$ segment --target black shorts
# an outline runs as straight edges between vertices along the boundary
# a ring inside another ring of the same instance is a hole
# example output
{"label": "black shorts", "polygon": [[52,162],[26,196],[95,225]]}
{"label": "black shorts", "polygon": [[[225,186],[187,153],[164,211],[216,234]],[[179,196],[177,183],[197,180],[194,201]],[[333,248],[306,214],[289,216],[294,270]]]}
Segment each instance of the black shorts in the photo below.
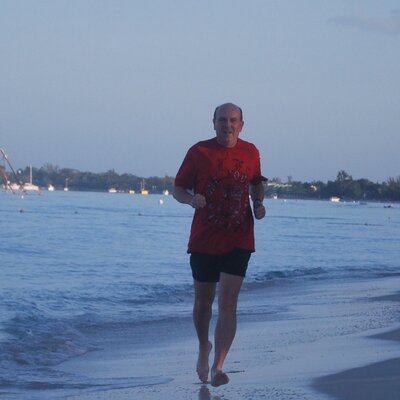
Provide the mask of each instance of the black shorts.
{"label": "black shorts", "polygon": [[212,255],[204,253],[191,253],[190,258],[190,264],[192,271],[192,275],[195,280],[201,282],[219,282],[220,274],[222,272],[233,275],[245,277],[249,260],[252,252],[250,250],[240,249],[234,249],[233,251],[220,255]]}

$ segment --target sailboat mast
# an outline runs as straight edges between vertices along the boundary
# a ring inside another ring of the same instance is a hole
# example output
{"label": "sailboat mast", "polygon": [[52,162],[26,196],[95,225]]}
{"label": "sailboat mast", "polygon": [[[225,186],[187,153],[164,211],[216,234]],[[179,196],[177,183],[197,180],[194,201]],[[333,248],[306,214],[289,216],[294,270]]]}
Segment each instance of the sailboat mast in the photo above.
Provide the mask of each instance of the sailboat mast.
{"label": "sailboat mast", "polygon": [[19,179],[19,178],[14,169],[9,159],[8,158],[7,154],[5,153],[4,149],[0,148],[0,152],[1,152],[5,161],[6,161],[12,172],[16,181],[19,185],[22,185],[22,183]]}

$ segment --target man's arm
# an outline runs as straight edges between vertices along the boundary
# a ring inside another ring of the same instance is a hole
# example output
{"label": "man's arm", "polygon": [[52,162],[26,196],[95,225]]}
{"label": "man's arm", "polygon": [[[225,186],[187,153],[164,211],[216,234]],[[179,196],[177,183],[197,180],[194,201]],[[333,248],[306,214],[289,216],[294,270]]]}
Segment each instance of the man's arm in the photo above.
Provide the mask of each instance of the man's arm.
{"label": "man's arm", "polygon": [[202,208],[206,205],[206,201],[204,196],[200,194],[196,194],[194,195],[189,192],[189,191],[182,187],[176,186],[174,186],[173,191],[173,197],[179,202],[183,204],[187,204],[192,206],[192,207],[196,209],[198,208]]}
{"label": "man's arm", "polygon": [[261,219],[265,217],[266,213],[266,212],[265,208],[263,204],[264,196],[264,187],[261,181],[260,183],[256,184],[250,184],[250,194],[253,204],[253,209],[254,215],[256,219]]}

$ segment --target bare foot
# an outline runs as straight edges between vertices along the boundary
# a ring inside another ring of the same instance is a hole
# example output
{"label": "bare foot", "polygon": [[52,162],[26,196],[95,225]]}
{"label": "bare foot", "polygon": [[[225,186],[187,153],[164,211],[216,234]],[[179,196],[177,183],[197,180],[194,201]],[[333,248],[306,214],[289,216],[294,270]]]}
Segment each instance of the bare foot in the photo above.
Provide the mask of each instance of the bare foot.
{"label": "bare foot", "polygon": [[209,371],[209,355],[211,351],[212,347],[212,345],[210,341],[206,346],[202,347],[200,345],[199,350],[199,354],[197,364],[197,369],[198,376],[201,382],[206,383],[207,383]]}
{"label": "bare foot", "polygon": [[229,382],[229,378],[227,374],[219,370],[216,370],[212,369],[211,374],[211,384],[213,387],[217,387],[228,383]]}

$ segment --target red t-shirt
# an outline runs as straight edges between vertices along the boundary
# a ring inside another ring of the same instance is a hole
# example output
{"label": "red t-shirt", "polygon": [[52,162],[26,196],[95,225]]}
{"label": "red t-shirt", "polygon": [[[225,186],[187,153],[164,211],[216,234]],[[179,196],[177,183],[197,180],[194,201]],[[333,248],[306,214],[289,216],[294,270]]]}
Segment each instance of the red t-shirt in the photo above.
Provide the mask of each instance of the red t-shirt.
{"label": "red t-shirt", "polygon": [[254,223],[249,198],[249,183],[256,184],[266,180],[261,174],[259,151],[253,144],[240,139],[232,149],[221,146],[214,138],[197,143],[190,148],[181,166],[175,179],[175,185],[204,195],[206,199],[206,207],[195,210],[188,247],[188,253],[199,252],[211,254],[223,254],[238,248],[254,251]]}

